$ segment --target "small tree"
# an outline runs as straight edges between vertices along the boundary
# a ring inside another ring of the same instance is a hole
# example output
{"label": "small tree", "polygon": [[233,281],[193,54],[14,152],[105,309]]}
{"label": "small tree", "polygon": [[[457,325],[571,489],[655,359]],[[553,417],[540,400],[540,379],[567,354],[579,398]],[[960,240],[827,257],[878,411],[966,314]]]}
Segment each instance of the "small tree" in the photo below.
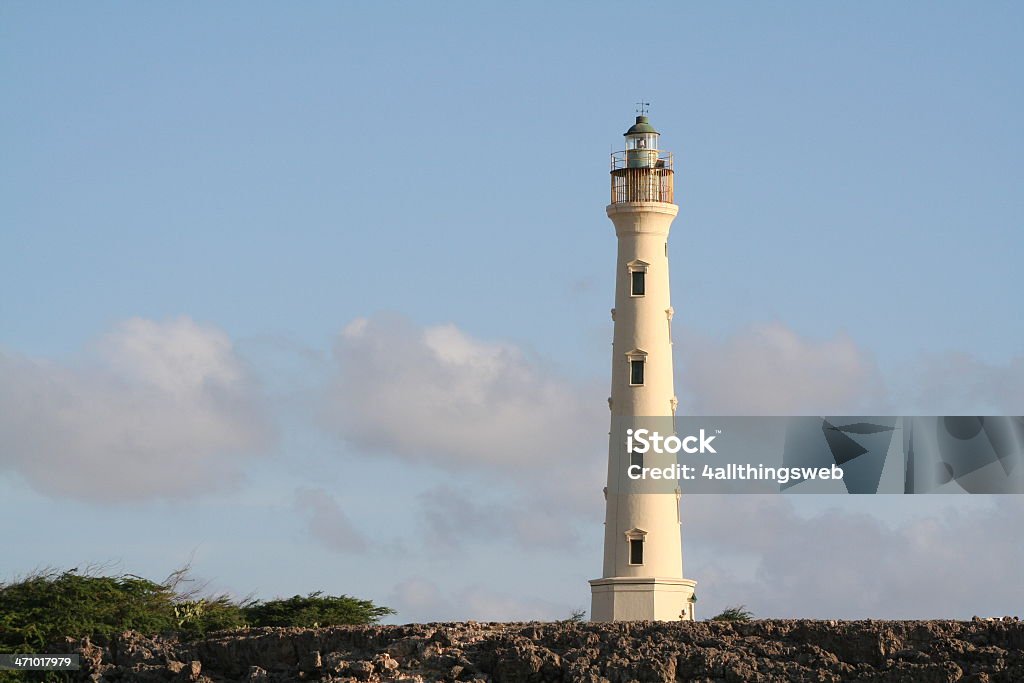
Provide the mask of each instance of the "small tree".
{"label": "small tree", "polygon": [[571,613],[567,621],[571,623],[582,623],[586,621],[586,617],[587,613],[585,609],[574,609]]}
{"label": "small tree", "polygon": [[317,627],[350,624],[376,624],[381,618],[396,613],[391,608],[374,605],[372,601],[359,599],[344,595],[338,596],[323,596],[321,590],[304,596],[296,595],[291,598],[254,603],[242,609],[249,625],[283,627],[287,626],[308,627]]}
{"label": "small tree", "polygon": [[741,605],[728,607],[722,612],[711,619],[713,621],[744,622],[750,621],[753,616],[751,612],[746,609],[745,605]]}
{"label": "small tree", "polygon": [[240,628],[246,626],[242,606],[231,601],[229,597],[222,595],[209,598],[202,598],[198,600],[184,600],[176,602],[174,606],[175,625],[185,638],[198,637],[214,631]]}

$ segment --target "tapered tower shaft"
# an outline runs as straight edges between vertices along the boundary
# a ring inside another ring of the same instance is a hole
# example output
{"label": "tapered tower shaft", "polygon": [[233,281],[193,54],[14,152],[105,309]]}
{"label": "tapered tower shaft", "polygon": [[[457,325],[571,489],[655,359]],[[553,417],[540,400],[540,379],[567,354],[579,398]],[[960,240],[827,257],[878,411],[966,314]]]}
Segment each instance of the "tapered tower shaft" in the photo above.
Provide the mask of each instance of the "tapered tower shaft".
{"label": "tapered tower shaft", "polygon": [[671,325],[673,314],[670,297],[667,237],[678,210],[674,200],[674,173],[672,155],[658,149],[659,136],[645,116],[640,116],[626,134],[626,150],[612,155],[611,200],[606,212],[614,225],[618,243],[612,357],[611,410],[603,569],[602,578],[591,580],[593,621],[693,619],[694,581],[683,578],[678,490],[646,487],[627,476],[631,465],[653,464],[650,456],[629,451],[627,444],[628,429],[643,427],[655,429],[666,435],[672,431],[677,400],[674,394]]}

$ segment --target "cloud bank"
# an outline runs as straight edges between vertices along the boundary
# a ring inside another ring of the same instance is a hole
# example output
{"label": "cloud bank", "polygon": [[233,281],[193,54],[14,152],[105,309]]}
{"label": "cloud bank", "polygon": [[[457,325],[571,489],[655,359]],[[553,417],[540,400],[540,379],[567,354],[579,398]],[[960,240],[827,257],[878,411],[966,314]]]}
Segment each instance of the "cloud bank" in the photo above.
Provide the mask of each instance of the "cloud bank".
{"label": "cloud bank", "polygon": [[347,326],[335,344],[336,375],[326,395],[322,424],[331,432],[362,449],[449,468],[495,468],[514,473],[543,463],[558,464],[591,457],[594,429],[599,429],[608,412],[599,390],[561,378],[553,367],[510,344],[477,340],[451,324],[421,327],[395,315],[355,320]]}
{"label": "cloud bank", "polygon": [[984,362],[970,354],[961,352],[948,352],[927,356],[910,372],[910,387],[907,392],[914,404],[923,414],[946,415],[981,414],[1024,416],[1024,355],[1014,357],[1003,365]]}
{"label": "cloud bank", "polygon": [[[422,328],[402,319],[376,317],[351,323],[336,346],[337,375],[330,391],[331,411],[324,416],[335,434],[359,446],[455,471],[466,465],[490,471],[514,487],[520,499],[482,498],[478,488],[460,486],[457,477],[447,486],[428,488],[417,499],[418,518],[430,547],[480,549],[497,542],[523,547],[585,548],[578,532],[589,524],[599,529],[607,442],[593,439],[589,452],[569,455],[567,462],[590,461],[598,466],[587,478],[570,473],[544,444],[558,444],[566,424],[577,435],[589,430],[601,438],[607,430],[607,411],[586,406],[601,389],[557,377],[547,364],[510,345],[478,341],[452,325]],[[689,496],[684,502],[684,532],[688,571],[701,581],[702,611],[707,617],[730,604],[745,603],[761,616],[862,617],[968,617],[975,613],[1002,613],[1024,600],[1023,591],[992,588],[1013,585],[1012,569],[1024,563],[1024,550],[1016,524],[1024,510],[1015,499],[994,499],[991,507],[928,504],[909,498],[893,506],[902,510],[891,523],[870,512],[881,504],[876,500],[838,497],[825,501],[779,496]],[[871,355],[844,334],[809,340],[779,322],[751,327],[719,340],[677,329],[678,387],[683,412],[691,414],[886,414],[898,402],[907,407],[935,392],[948,396],[950,412],[969,412],[981,405],[1013,406],[1023,382],[1017,382],[1018,361],[1006,367],[990,367],[968,357],[927,359],[911,368],[923,389],[916,402],[895,395]],[[565,606],[513,604],[471,587],[449,596],[431,582],[413,579],[397,586],[391,599],[407,619],[564,617]],[[590,574],[598,569],[601,557],[595,551]]]}
{"label": "cloud bank", "polygon": [[705,616],[711,616],[729,604],[744,603],[761,617],[859,618],[965,618],[1018,613],[1024,605],[1024,589],[1016,577],[1024,561],[1019,522],[1024,514],[1024,502],[1017,496],[988,496],[991,507],[958,505],[951,499],[940,509],[916,496],[886,501],[887,507],[900,515],[890,523],[868,513],[860,498],[838,498],[828,501],[832,508],[808,517],[797,513],[802,496],[692,496],[684,502],[684,536],[690,556],[701,558],[687,569],[701,580]]}
{"label": "cloud bank", "polygon": [[677,386],[682,412],[693,415],[831,415],[886,414],[889,410],[888,396],[879,369],[870,355],[845,334],[838,334],[830,339],[814,340],[805,338],[778,322],[754,326],[723,339],[708,338],[691,328],[682,328],[675,347],[680,367]]}
{"label": "cloud bank", "polygon": [[368,547],[367,539],[350,520],[340,505],[328,492],[321,488],[305,488],[295,491],[294,505],[306,518],[309,533],[320,543],[332,550],[343,553],[352,553],[364,550]]}
{"label": "cloud bank", "polygon": [[0,467],[17,472],[34,488],[48,495],[103,502],[188,497],[219,489],[240,479],[242,463],[266,448],[273,439],[255,382],[225,333],[183,317],[163,322],[135,318],[123,322],[97,342],[90,352],[74,362],[60,362],[21,355],[0,349]]}

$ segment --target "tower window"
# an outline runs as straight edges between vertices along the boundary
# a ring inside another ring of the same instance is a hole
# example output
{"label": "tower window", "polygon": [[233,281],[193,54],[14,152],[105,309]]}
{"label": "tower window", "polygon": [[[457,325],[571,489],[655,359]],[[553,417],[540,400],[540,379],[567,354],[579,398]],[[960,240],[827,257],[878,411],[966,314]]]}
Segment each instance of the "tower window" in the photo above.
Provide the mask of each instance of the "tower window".
{"label": "tower window", "polygon": [[633,270],[631,273],[631,296],[645,296],[645,271],[641,270]]}
{"label": "tower window", "polygon": [[643,468],[643,454],[640,452],[635,450],[630,453],[630,467],[635,466]]}
{"label": "tower window", "polygon": [[635,386],[644,384],[644,372],[645,360],[631,359],[630,362],[630,384]]}
{"label": "tower window", "polygon": [[642,565],[644,562],[644,540],[641,538],[631,538],[629,541],[629,565]]}
{"label": "tower window", "polygon": [[630,295],[636,297],[645,295],[646,286],[646,273],[650,264],[644,261],[637,259],[629,261],[626,265],[629,275],[629,285]]}

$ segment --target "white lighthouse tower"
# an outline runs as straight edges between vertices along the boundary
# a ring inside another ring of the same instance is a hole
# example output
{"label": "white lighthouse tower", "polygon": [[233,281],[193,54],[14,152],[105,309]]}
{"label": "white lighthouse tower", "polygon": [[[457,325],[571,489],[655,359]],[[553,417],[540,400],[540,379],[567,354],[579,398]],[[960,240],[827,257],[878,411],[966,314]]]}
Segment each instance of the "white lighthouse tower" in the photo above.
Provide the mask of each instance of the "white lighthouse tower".
{"label": "white lighthouse tower", "polygon": [[674,395],[668,250],[667,243],[670,226],[679,209],[673,202],[673,162],[671,153],[659,150],[659,134],[642,114],[625,134],[626,149],[611,156],[611,201],[606,210],[615,227],[618,243],[612,362],[611,421],[602,578],[591,580],[592,594],[591,619],[597,621],[694,619],[695,581],[683,578],[678,488],[663,481],[658,488],[629,478],[626,472],[631,465],[653,465],[656,455],[631,452],[627,447],[627,429],[644,427],[671,434],[677,401]]}

